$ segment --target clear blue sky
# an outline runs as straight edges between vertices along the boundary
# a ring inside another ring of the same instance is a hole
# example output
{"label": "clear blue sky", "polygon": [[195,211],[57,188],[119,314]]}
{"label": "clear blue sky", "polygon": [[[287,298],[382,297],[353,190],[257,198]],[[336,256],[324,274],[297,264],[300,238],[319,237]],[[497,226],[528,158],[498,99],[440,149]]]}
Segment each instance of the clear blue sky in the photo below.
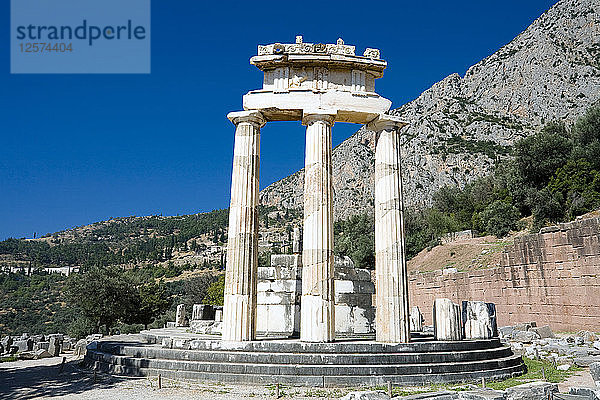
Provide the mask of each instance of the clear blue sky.
{"label": "clear blue sky", "polygon": [[[261,86],[261,73],[248,63],[258,44],[293,41],[296,34],[302,34],[305,41],[334,43],[339,36],[362,52],[365,47],[378,47],[389,66],[377,84],[378,92],[393,101],[394,108],[413,99],[435,82],[456,71],[463,75],[467,68],[505,45],[555,2],[550,0],[460,1],[413,1],[373,2],[374,10],[368,8],[370,2],[300,2],[164,1],[152,0],[152,73],[148,75],[11,75],[9,55],[9,1],[3,1],[0,10],[0,27],[4,44],[0,57],[0,240],[10,237],[30,237],[120,216],[161,214],[172,215],[193,213],[228,207],[234,130],[225,114],[241,109],[243,93]],[[304,155],[304,128],[298,123],[272,123],[263,128],[261,155],[261,188],[302,168]],[[358,127],[337,123],[334,129],[334,146],[352,134]]]}

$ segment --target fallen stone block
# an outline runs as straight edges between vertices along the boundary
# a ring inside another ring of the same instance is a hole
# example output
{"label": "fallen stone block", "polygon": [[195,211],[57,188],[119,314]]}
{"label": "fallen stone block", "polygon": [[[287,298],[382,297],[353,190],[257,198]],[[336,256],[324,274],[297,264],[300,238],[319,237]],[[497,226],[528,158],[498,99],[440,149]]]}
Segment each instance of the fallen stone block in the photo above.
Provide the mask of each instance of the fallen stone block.
{"label": "fallen stone block", "polygon": [[499,333],[499,337],[502,339],[503,338],[511,338],[514,331],[515,330],[513,326],[504,326],[506,327],[502,327],[498,328]]}
{"label": "fallen stone block", "polygon": [[523,343],[532,343],[534,340],[539,339],[539,335],[535,332],[533,331],[515,330],[512,335],[512,340],[514,340]]}
{"label": "fallen stone block", "polygon": [[538,325],[534,322],[529,322],[525,323],[521,323],[517,324],[513,327],[515,329],[513,330],[523,331],[527,331],[534,327],[535,327]]}
{"label": "fallen stone block", "polygon": [[589,365],[590,371],[590,373],[597,386],[600,387],[600,362],[594,362]]}
{"label": "fallen stone block", "polygon": [[35,352],[31,351],[23,351],[18,354],[19,359],[26,360],[31,360],[35,358]]}
{"label": "fallen stone block", "polygon": [[402,397],[400,399],[407,400],[458,400],[458,392],[448,391],[439,391],[437,392],[433,392],[418,394]]}
{"label": "fallen stone block", "polygon": [[550,325],[544,325],[546,326],[531,328],[531,330],[537,333],[541,339],[553,338],[555,337],[553,332],[549,326]]}
{"label": "fallen stone block", "polygon": [[506,400],[544,400],[549,398],[549,393],[558,393],[558,384],[538,381],[539,382],[532,382],[512,387],[506,389]]}
{"label": "fallen stone block", "polygon": [[556,367],[557,370],[565,371],[569,370],[571,366],[568,364],[563,364]]}
{"label": "fallen stone block", "polygon": [[600,356],[584,356],[582,357],[575,357],[573,361],[575,365],[579,366],[580,367],[587,367],[591,365],[593,363],[600,362]]}
{"label": "fallen stone block", "polygon": [[50,353],[47,350],[43,349],[39,349],[34,352],[34,358],[36,359],[40,359],[47,358],[51,357]]}
{"label": "fallen stone block", "polygon": [[588,331],[580,331],[577,333],[577,337],[581,337],[585,343],[592,343],[598,340],[598,338],[595,333]]}
{"label": "fallen stone block", "polygon": [[358,391],[354,392],[350,392],[339,400],[388,400],[391,398],[387,394],[377,391]]}
{"label": "fallen stone block", "polygon": [[494,390],[489,388],[480,388],[476,389],[462,392],[458,392],[458,400],[505,400],[505,392],[501,391]]}
{"label": "fallen stone block", "polygon": [[596,389],[597,388],[577,387],[570,387],[569,390],[569,394],[573,395],[586,396],[588,400],[600,400],[600,388]]}

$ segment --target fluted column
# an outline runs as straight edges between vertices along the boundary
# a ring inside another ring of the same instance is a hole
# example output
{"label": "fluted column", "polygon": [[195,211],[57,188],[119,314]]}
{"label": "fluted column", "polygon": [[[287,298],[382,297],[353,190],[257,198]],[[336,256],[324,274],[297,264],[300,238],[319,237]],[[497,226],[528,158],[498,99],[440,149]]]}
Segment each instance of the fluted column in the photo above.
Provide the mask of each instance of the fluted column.
{"label": "fluted column", "polygon": [[335,112],[322,112],[304,113],[303,124],[307,126],[306,138],[304,198],[304,218],[302,259],[303,263],[302,282],[301,325],[300,337],[303,342],[326,342],[333,341],[335,337],[334,303],[335,297],[334,285],[333,228],[332,148],[331,131],[335,116]]}
{"label": "fluted column", "polygon": [[375,155],[375,243],[376,259],[375,263],[376,277],[376,341],[381,342],[398,343],[410,341],[410,323],[407,270],[406,268],[402,187],[400,141],[400,128],[406,124],[396,117],[386,115],[382,115],[371,124],[370,128],[376,131],[378,137]]}
{"label": "fluted column", "polygon": [[260,144],[260,129],[266,122],[260,112],[254,111],[231,112],[228,117],[236,126],[229,219],[223,322],[223,330],[222,339],[230,341],[247,341],[255,339],[256,325],[256,305],[258,254],[258,225]]}

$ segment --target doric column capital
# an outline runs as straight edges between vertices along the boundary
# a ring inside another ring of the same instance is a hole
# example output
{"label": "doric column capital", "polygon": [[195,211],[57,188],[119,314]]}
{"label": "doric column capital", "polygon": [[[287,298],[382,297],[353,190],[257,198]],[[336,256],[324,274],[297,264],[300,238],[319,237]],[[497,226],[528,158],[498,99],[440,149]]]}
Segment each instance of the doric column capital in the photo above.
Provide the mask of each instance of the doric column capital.
{"label": "doric column capital", "polygon": [[405,126],[409,123],[399,117],[393,115],[387,114],[382,114],[377,117],[367,124],[367,129],[377,132],[384,130],[388,131],[399,130]]}
{"label": "doric column capital", "polygon": [[239,124],[244,122],[253,124],[261,128],[266,124],[266,120],[261,112],[256,110],[252,110],[248,111],[244,111],[230,112],[227,116],[228,119],[237,126]]}
{"label": "doric column capital", "polygon": [[302,125],[307,126],[317,121],[325,121],[328,125],[333,126],[337,112],[336,110],[326,109],[314,109],[310,110],[304,110],[302,120]]}

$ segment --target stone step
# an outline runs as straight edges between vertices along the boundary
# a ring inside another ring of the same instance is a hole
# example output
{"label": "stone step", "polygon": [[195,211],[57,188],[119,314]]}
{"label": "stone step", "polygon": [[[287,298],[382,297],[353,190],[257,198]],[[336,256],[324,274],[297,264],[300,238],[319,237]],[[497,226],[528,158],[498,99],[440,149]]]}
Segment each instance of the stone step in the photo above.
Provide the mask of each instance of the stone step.
{"label": "stone step", "polygon": [[[403,353],[407,352],[422,353],[466,351],[498,348],[503,346],[498,338],[479,340],[445,341],[428,341],[394,344],[379,343],[371,341],[338,341],[330,343],[318,343],[300,342],[296,340],[262,340],[243,342],[224,342],[219,339],[188,339],[183,337],[173,339],[175,346],[183,349],[216,351],[215,350],[260,352],[325,353]],[[163,336],[144,336],[152,343],[162,343]],[[102,346],[110,346],[112,342],[101,342]],[[163,337],[171,339],[172,335]],[[175,345],[177,341],[180,345]]]}
{"label": "stone step", "polygon": [[513,352],[507,347],[500,347],[493,349],[465,351],[427,353],[381,353],[377,354],[367,353],[344,354],[326,353],[319,354],[315,353],[292,353],[288,352],[276,353],[231,351],[217,350],[212,351],[169,349],[153,346],[123,346],[112,350],[113,354],[138,358],[183,360],[196,361],[205,361],[225,363],[288,364],[301,364],[305,365],[324,364],[346,365],[359,364],[403,364],[461,362],[495,359],[511,356]]}
{"label": "stone step", "polygon": [[117,374],[133,376],[146,376],[151,377],[160,375],[165,378],[190,381],[214,381],[224,383],[255,384],[272,384],[276,383],[317,387],[333,387],[371,385],[383,385],[389,382],[400,385],[414,385],[437,384],[471,381],[480,380],[483,376],[487,379],[503,379],[518,375],[524,372],[524,367],[522,363],[518,365],[481,371],[461,372],[450,372],[432,375],[424,374],[396,375],[349,375],[345,376],[335,375],[328,376],[320,375],[301,375],[255,374],[221,373],[198,371],[163,369],[144,367],[133,367],[121,365],[117,365],[99,361],[92,361],[90,366],[97,370]]}
{"label": "stone step", "polygon": [[403,364],[364,364],[312,365],[294,364],[292,360],[287,364],[266,364],[234,362],[227,363],[204,361],[193,361],[173,359],[153,359],[124,356],[88,350],[86,357],[95,361],[135,368],[146,368],[232,374],[279,375],[301,375],[305,376],[318,375],[328,376],[377,375],[397,375],[436,374],[480,371],[506,368],[521,364],[521,357],[514,355],[497,359],[462,362]]}

